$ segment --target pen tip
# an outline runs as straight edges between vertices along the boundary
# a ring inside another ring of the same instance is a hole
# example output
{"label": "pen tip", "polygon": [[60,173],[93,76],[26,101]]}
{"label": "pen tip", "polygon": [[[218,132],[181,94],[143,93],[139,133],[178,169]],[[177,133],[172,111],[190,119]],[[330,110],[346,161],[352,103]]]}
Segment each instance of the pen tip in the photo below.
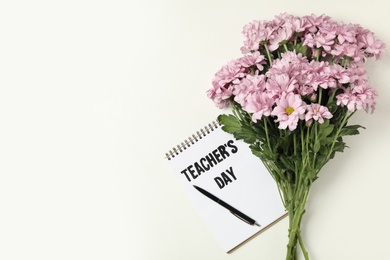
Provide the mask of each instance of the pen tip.
{"label": "pen tip", "polygon": [[256,222],[253,224],[259,227],[262,226]]}

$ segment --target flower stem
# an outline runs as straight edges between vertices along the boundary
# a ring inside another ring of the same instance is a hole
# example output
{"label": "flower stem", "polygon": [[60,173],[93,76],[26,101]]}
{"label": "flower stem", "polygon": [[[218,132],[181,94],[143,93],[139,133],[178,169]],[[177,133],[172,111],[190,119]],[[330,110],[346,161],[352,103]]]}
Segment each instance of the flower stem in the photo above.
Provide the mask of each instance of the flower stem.
{"label": "flower stem", "polygon": [[327,102],[327,107],[332,101],[333,103],[334,98],[336,94],[336,90],[335,88],[332,92],[332,93]]}
{"label": "flower stem", "polygon": [[301,250],[304,256],[305,260],[309,260],[309,257],[301,235],[300,226],[302,219],[303,215],[305,212],[305,207],[308,195],[310,188],[310,184],[306,185],[303,183],[298,189],[295,193],[287,208],[289,213],[289,240],[287,245],[287,249],[286,260],[297,260],[297,245],[299,241],[299,243]]}
{"label": "flower stem", "polygon": [[267,120],[269,119],[265,118],[264,121],[264,127],[266,135],[267,144],[270,151],[272,150],[272,148],[270,144],[268,131]]}
{"label": "flower stem", "polygon": [[[317,132],[318,127],[318,123],[316,121],[313,125],[314,133],[314,143],[315,145],[318,141],[318,130]],[[314,151],[314,153],[312,163],[312,167],[315,168],[316,160],[317,152],[319,151]]]}
{"label": "flower stem", "polygon": [[308,252],[306,249],[302,239],[301,232],[298,233],[298,238],[301,249],[304,256],[306,260],[308,260],[309,259]]}
{"label": "flower stem", "polygon": [[285,51],[288,52],[289,51],[287,46],[285,42],[283,45]]}
{"label": "flower stem", "polygon": [[354,114],[354,112],[350,113],[347,112],[344,117],[342,122],[337,130],[336,134],[334,138],[325,161],[328,161],[330,157],[333,152],[334,147],[337,140],[341,132],[341,131],[348,121],[350,117]]}
{"label": "flower stem", "polygon": [[264,43],[264,45],[267,55],[269,63],[270,67],[272,63],[272,60],[268,47],[267,43]]}
{"label": "flower stem", "polygon": [[319,88],[319,92],[318,103],[319,104],[321,105],[322,97],[322,87],[317,87]]}

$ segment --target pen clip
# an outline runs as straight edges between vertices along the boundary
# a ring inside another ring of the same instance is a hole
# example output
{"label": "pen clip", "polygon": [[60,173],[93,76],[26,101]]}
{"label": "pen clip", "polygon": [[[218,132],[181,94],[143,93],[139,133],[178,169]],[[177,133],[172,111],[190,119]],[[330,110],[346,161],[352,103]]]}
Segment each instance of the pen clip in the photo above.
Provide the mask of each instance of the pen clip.
{"label": "pen clip", "polygon": [[256,225],[260,227],[262,225],[260,225],[256,222],[254,221],[253,223],[245,219],[239,215],[232,211],[229,212],[241,220],[245,222],[250,225]]}

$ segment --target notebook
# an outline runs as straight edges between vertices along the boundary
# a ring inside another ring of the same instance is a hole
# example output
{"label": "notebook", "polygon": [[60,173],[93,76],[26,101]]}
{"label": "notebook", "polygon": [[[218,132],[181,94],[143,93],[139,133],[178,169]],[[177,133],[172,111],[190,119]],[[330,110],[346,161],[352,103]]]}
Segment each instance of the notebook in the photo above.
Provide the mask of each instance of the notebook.
{"label": "notebook", "polygon": [[[166,158],[189,198],[195,205],[200,215],[208,225],[220,245],[225,252],[229,253],[287,215],[283,205],[275,182],[259,158],[254,156],[246,143],[235,140],[233,136],[223,131],[218,122],[214,121],[203,128],[166,153]],[[250,223],[248,219],[236,214],[236,210],[257,223]],[[207,194],[202,193],[204,189]]]}

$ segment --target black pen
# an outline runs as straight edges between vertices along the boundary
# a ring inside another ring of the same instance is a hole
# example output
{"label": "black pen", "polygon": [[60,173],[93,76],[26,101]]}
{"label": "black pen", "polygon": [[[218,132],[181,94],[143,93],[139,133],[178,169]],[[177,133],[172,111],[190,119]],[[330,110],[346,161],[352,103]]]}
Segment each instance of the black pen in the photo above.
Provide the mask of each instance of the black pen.
{"label": "black pen", "polygon": [[238,210],[233,207],[220,199],[207,191],[195,185],[192,186],[204,195],[222,206],[227,209],[234,215],[243,221],[251,225],[255,225],[260,226],[256,221]]}

